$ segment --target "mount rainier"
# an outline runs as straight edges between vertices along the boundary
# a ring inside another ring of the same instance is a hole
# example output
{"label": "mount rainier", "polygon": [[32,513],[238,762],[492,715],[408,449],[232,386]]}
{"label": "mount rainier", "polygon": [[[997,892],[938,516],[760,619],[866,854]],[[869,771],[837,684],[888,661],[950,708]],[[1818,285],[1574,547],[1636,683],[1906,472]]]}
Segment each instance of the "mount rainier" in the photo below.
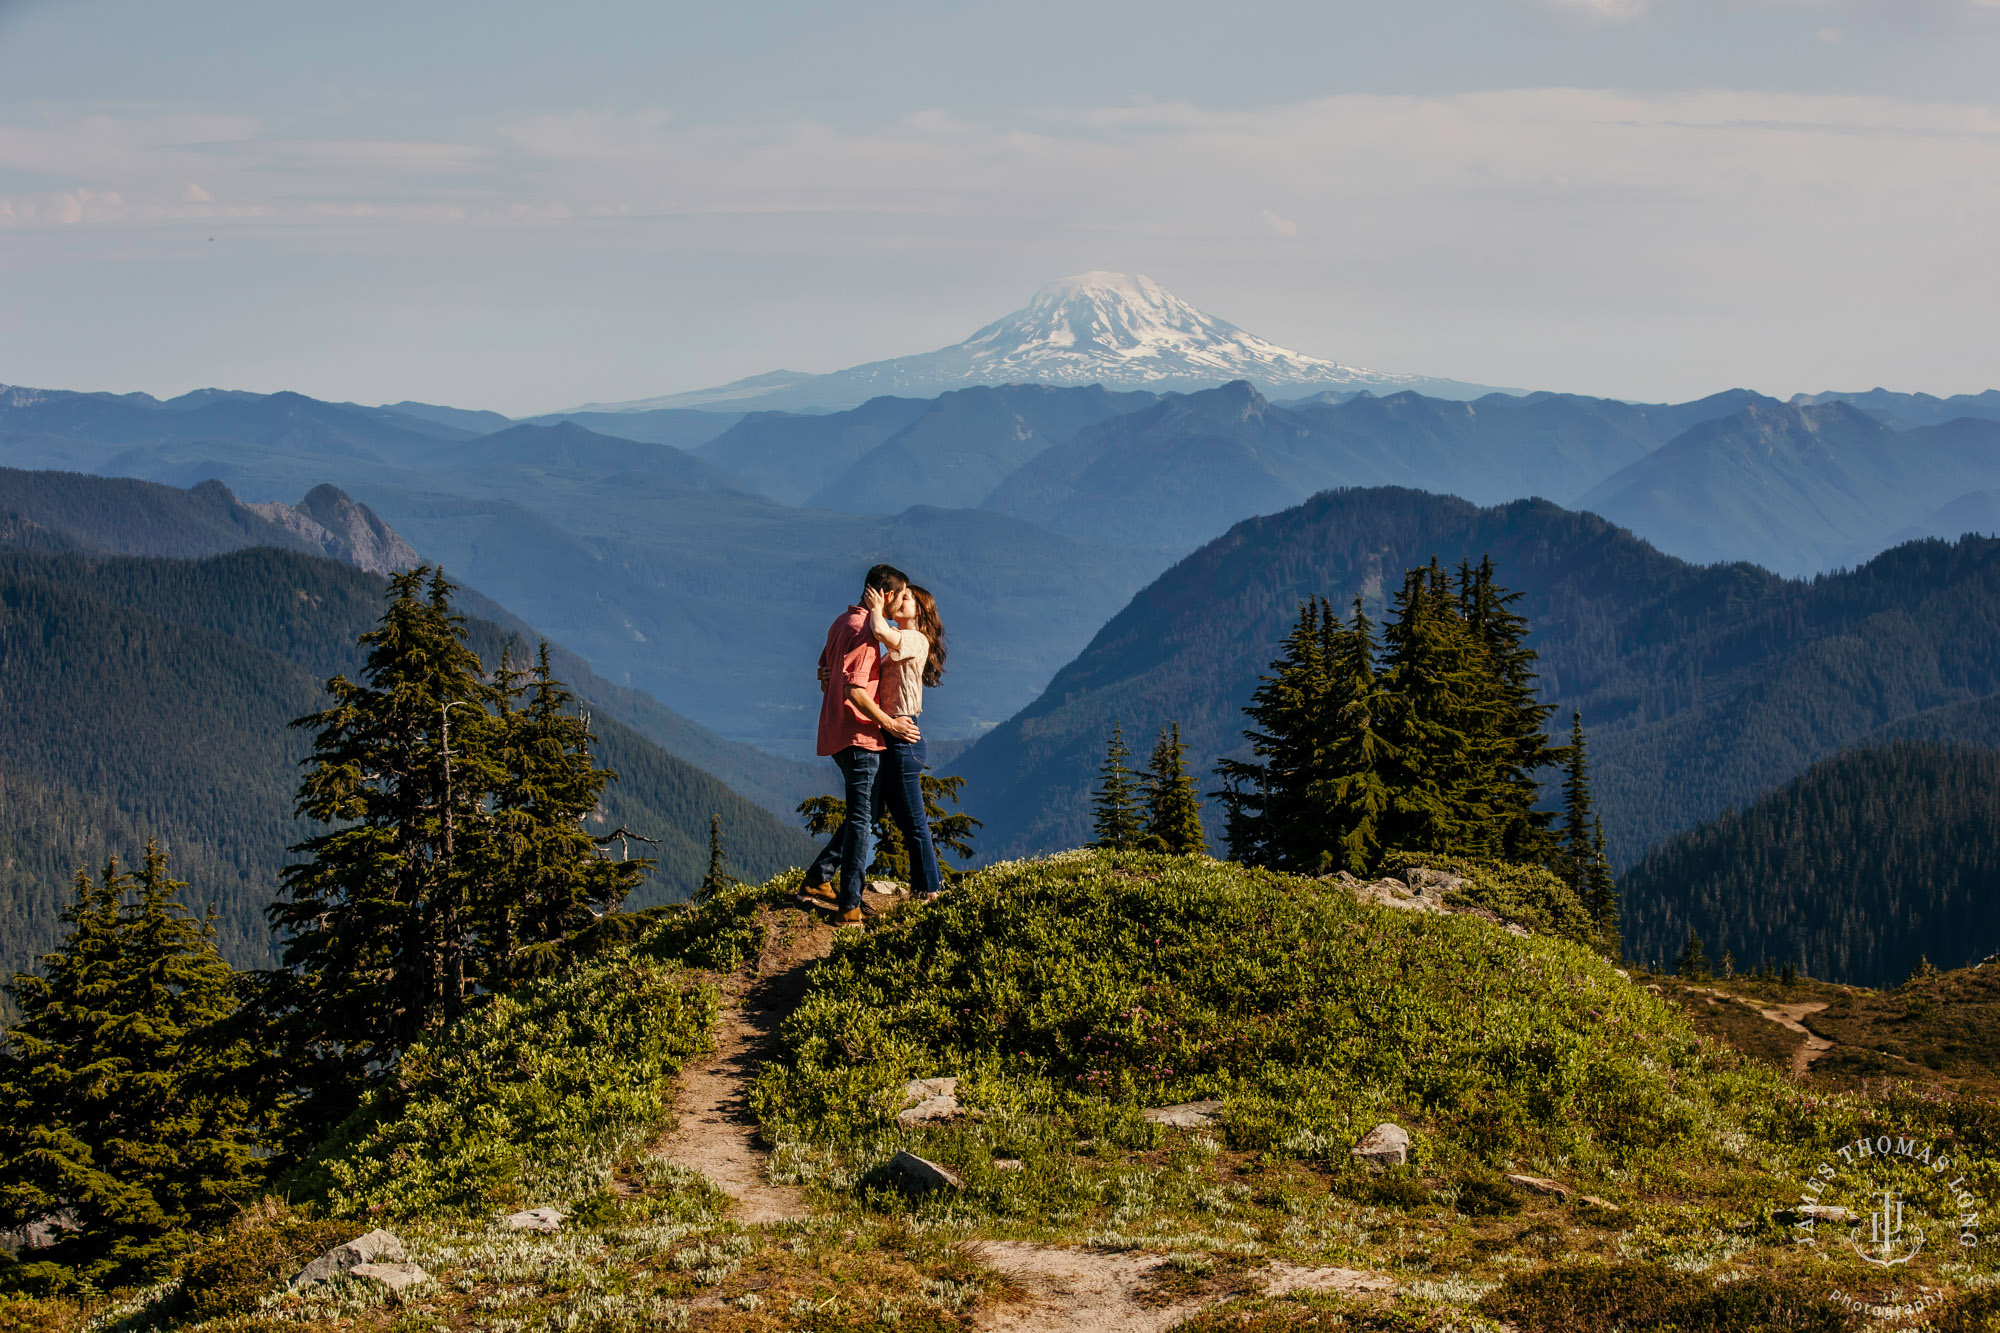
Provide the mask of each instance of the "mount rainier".
{"label": "mount rainier", "polygon": [[1456,381],[1366,371],[1278,346],[1199,310],[1145,276],[1096,271],[1060,280],[1038,291],[1028,305],[979,330],[962,342],[930,353],[879,361],[819,376],[779,370],[705,390],[612,404],[593,404],[582,410],[635,411],[663,408],[845,409],[880,395],[927,397],[968,386],[1021,383],[1077,386],[1099,384],[1114,390],[1190,391],[1245,379],[1271,396],[1300,397],[1323,391],[1393,393],[1411,389],[1435,397],[1470,399],[1491,390]]}

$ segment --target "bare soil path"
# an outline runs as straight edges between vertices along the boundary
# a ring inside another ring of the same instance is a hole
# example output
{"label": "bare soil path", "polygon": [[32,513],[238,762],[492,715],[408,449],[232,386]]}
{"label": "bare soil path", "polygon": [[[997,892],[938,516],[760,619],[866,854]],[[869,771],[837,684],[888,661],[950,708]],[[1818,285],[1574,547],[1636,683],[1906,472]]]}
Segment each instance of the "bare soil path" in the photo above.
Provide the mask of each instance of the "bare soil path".
{"label": "bare soil path", "polygon": [[1807,1002],[1797,1004],[1764,1008],[1757,1010],[1763,1017],[1801,1035],[1805,1040],[1792,1056],[1791,1072],[1795,1078],[1804,1078],[1814,1060],[1833,1048],[1834,1042],[1810,1031],[1801,1021],[1806,1016],[1827,1008],[1827,1002]]}
{"label": "bare soil path", "polygon": [[[1112,1252],[998,1240],[980,1246],[985,1262],[1031,1294],[1028,1303],[989,1308],[977,1324],[983,1333],[1057,1333],[1063,1329],[1087,1333],[1162,1333],[1216,1301],[1213,1294],[1162,1303],[1153,1290],[1164,1257],[1156,1253]],[[1395,1282],[1385,1275],[1342,1268],[1302,1268],[1282,1262],[1249,1275],[1249,1287],[1271,1297],[1293,1291],[1385,1293],[1395,1290]]]}
{"label": "bare soil path", "polygon": [[757,1124],[748,1103],[748,1089],[762,1063],[775,1051],[779,1025],[801,1000],[810,966],[830,952],[837,929],[820,913],[780,907],[768,911],[766,940],[754,967],[731,977],[724,985],[714,1051],[706,1060],[684,1071],[674,1106],[677,1127],[656,1151],[657,1156],[700,1172],[737,1201],[736,1221],[753,1224],[804,1218],[808,1212],[801,1190],[770,1183],[767,1171],[768,1153],[756,1143]]}

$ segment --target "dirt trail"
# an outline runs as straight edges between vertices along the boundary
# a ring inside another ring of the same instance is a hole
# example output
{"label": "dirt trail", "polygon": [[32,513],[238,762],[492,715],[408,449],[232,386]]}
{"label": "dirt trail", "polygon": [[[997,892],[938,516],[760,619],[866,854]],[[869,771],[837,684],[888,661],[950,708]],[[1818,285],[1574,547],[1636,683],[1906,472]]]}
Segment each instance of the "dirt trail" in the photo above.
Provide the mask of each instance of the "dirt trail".
{"label": "dirt trail", "polygon": [[1805,1016],[1828,1008],[1827,1002],[1806,1002],[1785,1006],[1774,1006],[1757,1010],[1761,1016],[1803,1036],[1804,1041],[1792,1055],[1791,1072],[1795,1078],[1804,1078],[1813,1061],[1833,1048],[1834,1042],[1810,1031],[1801,1021]]}
{"label": "dirt trail", "polygon": [[[1146,1300],[1164,1256],[1156,1253],[1099,1251],[1005,1241],[980,1245],[985,1262],[1032,1293],[1031,1303],[987,1309],[977,1326],[985,1333],[1058,1333],[1064,1329],[1087,1333],[1162,1333],[1215,1301],[1214,1295],[1161,1304]],[[1272,1296],[1295,1290],[1379,1293],[1395,1290],[1392,1278],[1343,1268],[1305,1269],[1281,1262],[1249,1276],[1254,1287]]]}
{"label": "dirt trail", "polygon": [[756,1123],[746,1097],[759,1066],[775,1049],[779,1024],[801,999],[810,965],[830,952],[836,928],[820,913],[779,908],[770,913],[765,943],[753,971],[735,974],[724,985],[714,1053],[683,1073],[674,1107],[678,1127],[656,1151],[659,1157],[698,1171],[738,1201],[735,1219],[750,1225],[806,1217],[804,1195],[796,1188],[770,1184],[766,1171],[767,1153],[755,1143]]}

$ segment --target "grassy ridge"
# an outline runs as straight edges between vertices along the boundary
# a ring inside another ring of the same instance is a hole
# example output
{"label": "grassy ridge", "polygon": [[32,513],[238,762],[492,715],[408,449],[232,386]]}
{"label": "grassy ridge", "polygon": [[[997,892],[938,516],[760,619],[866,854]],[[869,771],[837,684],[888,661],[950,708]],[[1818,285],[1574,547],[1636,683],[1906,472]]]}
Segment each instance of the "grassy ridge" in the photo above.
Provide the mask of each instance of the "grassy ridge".
{"label": "grassy ridge", "polygon": [[1418,1159],[1432,1166],[1510,1161],[1565,1162],[1574,1170],[1611,1170],[1638,1156],[1672,1155],[1713,1134],[1719,1103],[1739,1094],[1682,1018],[1587,949],[1556,938],[1514,936],[1482,920],[1362,907],[1342,887],[1193,858],[1076,853],[984,871],[967,890],[844,946],[820,971],[785,1031],[787,1060],[767,1067],[753,1095],[768,1130],[800,1154],[841,1157],[856,1180],[910,1136],[892,1123],[905,1080],[956,1074],[962,1098],[987,1116],[937,1148],[973,1169],[992,1157],[1099,1136],[1142,1148],[1155,1137],[1138,1112],[1148,1106],[1219,1097],[1231,1147],[1344,1160],[1353,1138],[1384,1118],[1411,1129]]}

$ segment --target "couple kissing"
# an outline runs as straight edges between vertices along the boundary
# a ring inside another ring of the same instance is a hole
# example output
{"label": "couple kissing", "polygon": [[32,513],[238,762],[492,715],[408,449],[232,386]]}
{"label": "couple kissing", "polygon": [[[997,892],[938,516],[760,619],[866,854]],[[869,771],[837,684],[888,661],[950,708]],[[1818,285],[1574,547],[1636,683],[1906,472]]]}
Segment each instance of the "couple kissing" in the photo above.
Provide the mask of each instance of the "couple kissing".
{"label": "couple kissing", "polygon": [[874,848],[874,824],[885,806],[908,846],[912,892],[920,901],[934,898],[944,887],[920,788],[927,755],[919,723],[925,687],[937,687],[943,673],[947,645],[934,598],[894,567],[880,563],[867,572],[861,605],[851,605],[829,628],[817,671],[822,692],[816,753],[833,758],[843,777],[845,820],[805,874],[805,894],[834,908],[837,921],[848,925],[864,920],[863,891]]}

